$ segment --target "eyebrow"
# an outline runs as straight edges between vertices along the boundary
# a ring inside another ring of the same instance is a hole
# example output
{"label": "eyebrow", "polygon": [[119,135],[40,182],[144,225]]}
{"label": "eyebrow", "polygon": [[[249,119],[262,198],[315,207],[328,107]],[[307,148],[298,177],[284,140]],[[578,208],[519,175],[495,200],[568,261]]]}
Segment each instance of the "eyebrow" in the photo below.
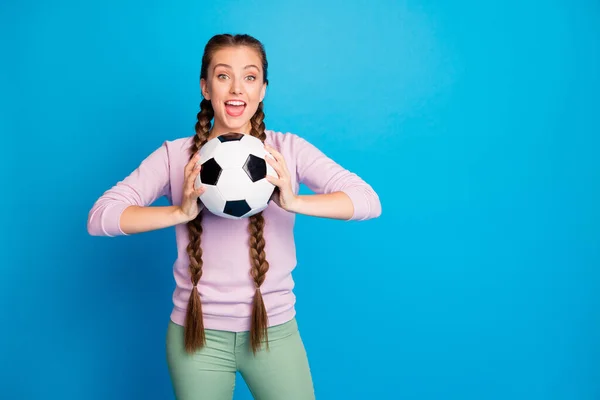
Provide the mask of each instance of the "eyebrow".
{"label": "eyebrow", "polygon": [[[231,69],[233,68],[230,65],[222,63],[221,63],[214,65],[213,72],[218,66],[225,67]],[[260,71],[259,67],[253,64],[252,64],[244,66],[244,69],[252,68],[253,67]]]}

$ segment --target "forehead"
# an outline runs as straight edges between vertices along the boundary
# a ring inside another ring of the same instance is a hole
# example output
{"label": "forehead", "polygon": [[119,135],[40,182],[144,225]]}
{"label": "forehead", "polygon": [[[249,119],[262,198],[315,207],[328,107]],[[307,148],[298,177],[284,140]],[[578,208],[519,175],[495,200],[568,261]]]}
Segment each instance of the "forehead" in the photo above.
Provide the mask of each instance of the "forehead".
{"label": "forehead", "polygon": [[241,69],[248,65],[254,64],[260,69],[262,70],[262,61],[258,51],[246,46],[237,46],[235,47],[228,47],[217,50],[213,55],[211,62],[211,68],[218,64],[226,64],[235,69]]}

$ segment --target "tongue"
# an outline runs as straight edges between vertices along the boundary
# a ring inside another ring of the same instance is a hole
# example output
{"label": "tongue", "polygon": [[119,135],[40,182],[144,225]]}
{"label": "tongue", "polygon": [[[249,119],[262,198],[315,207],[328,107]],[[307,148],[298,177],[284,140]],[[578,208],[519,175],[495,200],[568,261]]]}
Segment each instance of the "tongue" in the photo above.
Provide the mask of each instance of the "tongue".
{"label": "tongue", "polygon": [[245,106],[239,106],[227,105],[228,104],[225,105],[226,111],[230,116],[238,117],[237,116],[243,115],[242,114],[244,110]]}

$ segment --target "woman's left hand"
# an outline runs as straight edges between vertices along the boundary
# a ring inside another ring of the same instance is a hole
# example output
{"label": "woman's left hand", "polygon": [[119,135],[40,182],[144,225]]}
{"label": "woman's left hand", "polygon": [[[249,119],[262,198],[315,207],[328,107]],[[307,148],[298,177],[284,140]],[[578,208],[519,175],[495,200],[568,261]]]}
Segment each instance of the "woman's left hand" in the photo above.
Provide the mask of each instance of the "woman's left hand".
{"label": "woman's left hand", "polygon": [[267,163],[274,169],[278,176],[278,179],[267,174],[266,178],[268,181],[276,186],[275,190],[271,198],[278,206],[287,211],[290,211],[298,198],[293,191],[289,172],[285,161],[283,157],[279,152],[269,145],[265,144],[265,149],[274,159],[267,156],[265,158]]}

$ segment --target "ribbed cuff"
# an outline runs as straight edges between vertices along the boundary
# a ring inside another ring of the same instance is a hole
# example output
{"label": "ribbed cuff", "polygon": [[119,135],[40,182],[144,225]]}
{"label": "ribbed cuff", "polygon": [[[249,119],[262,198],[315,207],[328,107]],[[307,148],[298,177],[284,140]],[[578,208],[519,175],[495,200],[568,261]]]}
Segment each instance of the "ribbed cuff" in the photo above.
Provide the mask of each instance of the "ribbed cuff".
{"label": "ribbed cuff", "polygon": [[103,230],[107,236],[130,236],[122,230],[120,224],[120,219],[123,212],[131,204],[123,203],[116,203],[109,206],[103,211],[102,216],[101,225]]}
{"label": "ribbed cuff", "polygon": [[350,187],[342,190],[342,192],[348,195],[353,203],[354,209],[352,217],[347,221],[358,220],[362,220],[367,218],[370,212],[370,205],[367,197],[362,189],[354,187]]}

